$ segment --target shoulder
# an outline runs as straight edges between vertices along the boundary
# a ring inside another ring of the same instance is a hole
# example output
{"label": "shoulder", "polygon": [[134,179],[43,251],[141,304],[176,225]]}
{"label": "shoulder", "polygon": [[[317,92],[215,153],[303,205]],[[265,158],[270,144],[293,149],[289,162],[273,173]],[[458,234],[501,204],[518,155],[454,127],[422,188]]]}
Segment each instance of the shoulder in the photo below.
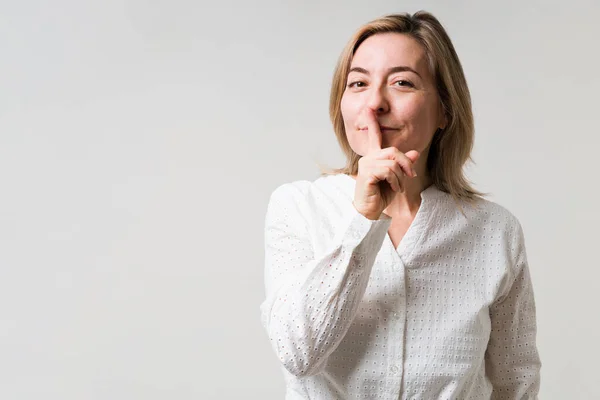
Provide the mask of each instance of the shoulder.
{"label": "shoulder", "polygon": [[519,224],[518,218],[508,209],[499,203],[486,199],[480,199],[476,200],[472,209],[472,215],[479,220],[486,221],[490,223],[512,225]]}
{"label": "shoulder", "polygon": [[271,201],[276,200],[284,200],[286,199],[291,200],[297,198],[301,198],[305,196],[313,182],[306,180],[297,180],[279,184],[271,193],[270,196]]}
{"label": "shoulder", "polygon": [[269,203],[292,203],[302,207],[318,206],[325,201],[336,201],[343,197],[348,195],[349,184],[347,180],[353,178],[345,177],[341,175],[331,175],[321,176],[313,180],[296,180],[280,184],[271,192]]}
{"label": "shoulder", "polygon": [[314,180],[296,180],[280,184],[272,191],[267,208],[266,220],[269,224],[273,221],[294,226],[302,226],[307,229],[311,228],[322,230],[324,226],[335,225],[338,216],[342,216],[354,209],[352,205],[353,185],[353,179],[346,175],[339,174],[337,175],[327,175],[319,177]]}
{"label": "shoulder", "polygon": [[499,239],[509,247],[513,248],[519,243],[523,243],[523,233],[522,226],[518,217],[506,207],[496,202],[486,199],[478,199],[471,205],[465,207],[466,214],[470,225],[481,235],[480,239],[484,241],[489,240],[494,242]]}

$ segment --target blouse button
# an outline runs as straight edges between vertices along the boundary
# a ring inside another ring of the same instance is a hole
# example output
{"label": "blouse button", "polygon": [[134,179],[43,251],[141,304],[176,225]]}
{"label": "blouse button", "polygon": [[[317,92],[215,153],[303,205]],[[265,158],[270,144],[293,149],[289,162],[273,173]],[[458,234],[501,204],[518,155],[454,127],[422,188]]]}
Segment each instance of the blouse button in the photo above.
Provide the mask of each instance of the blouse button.
{"label": "blouse button", "polygon": [[395,365],[390,368],[390,369],[393,374],[397,374],[399,371],[400,370],[398,366]]}

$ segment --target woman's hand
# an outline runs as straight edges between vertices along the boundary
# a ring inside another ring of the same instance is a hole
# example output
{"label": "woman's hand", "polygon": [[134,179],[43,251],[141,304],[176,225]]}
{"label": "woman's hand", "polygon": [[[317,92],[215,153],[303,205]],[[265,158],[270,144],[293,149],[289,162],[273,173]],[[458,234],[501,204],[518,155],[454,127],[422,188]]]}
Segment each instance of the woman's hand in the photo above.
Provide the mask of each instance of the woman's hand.
{"label": "woman's hand", "polygon": [[418,151],[412,150],[405,154],[393,146],[381,150],[382,138],[380,128],[374,113],[371,109],[367,109],[365,113],[367,118],[368,136],[369,144],[368,153],[359,160],[353,205],[365,217],[372,220],[378,219],[383,211],[392,201],[398,192],[404,192],[405,188],[404,182],[407,177],[414,178],[416,174],[413,165],[420,155]]}

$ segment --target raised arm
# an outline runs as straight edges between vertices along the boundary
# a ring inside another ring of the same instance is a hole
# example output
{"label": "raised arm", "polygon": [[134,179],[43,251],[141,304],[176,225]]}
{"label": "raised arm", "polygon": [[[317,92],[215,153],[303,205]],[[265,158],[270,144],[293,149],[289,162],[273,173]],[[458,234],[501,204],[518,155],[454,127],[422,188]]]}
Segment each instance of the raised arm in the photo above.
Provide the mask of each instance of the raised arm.
{"label": "raised arm", "polygon": [[362,215],[352,206],[345,214],[327,250],[317,257],[314,253],[309,235],[309,223],[302,214],[299,206],[304,200],[304,196],[297,186],[289,183],[279,187],[271,194],[265,219],[265,277],[266,299],[261,305],[262,321],[278,357],[289,372],[297,376],[306,376],[318,373],[329,355],[333,352],[342,340],[357,313],[359,304],[365,292],[372,267],[392,219],[383,213],[378,220],[371,220]]}

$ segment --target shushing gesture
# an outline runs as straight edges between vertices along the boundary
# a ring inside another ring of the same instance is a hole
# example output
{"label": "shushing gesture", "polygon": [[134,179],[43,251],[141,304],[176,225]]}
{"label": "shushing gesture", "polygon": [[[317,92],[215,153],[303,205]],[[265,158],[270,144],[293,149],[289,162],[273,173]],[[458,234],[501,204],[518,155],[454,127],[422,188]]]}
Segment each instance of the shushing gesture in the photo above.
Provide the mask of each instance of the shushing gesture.
{"label": "shushing gesture", "polygon": [[404,153],[394,147],[381,148],[382,144],[382,135],[379,124],[373,110],[366,108],[364,113],[367,121],[368,148],[367,154],[359,159],[353,205],[365,217],[372,220],[378,219],[383,211],[392,201],[398,192],[404,192],[406,179],[417,177],[413,165],[421,154],[415,150]]}

